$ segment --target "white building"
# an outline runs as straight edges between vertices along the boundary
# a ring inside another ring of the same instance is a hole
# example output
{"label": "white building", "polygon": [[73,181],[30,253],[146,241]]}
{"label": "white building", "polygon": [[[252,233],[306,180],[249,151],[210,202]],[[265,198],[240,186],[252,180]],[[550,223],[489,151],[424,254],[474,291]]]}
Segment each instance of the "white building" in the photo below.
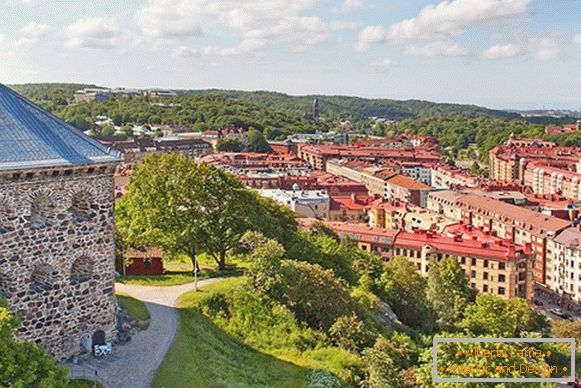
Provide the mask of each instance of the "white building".
{"label": "white building", "polygon": [[329,215],[329,207],[330,199],[326,191],[322,190],[292,190],[270,189],[266,189],[262,190],[258,190],[259,194],[272,199],[289,208],[294,212],[303,217],[321,219],[327,219]]}
{"label": "white building", "polygon": [[581,303],[581,230],[579,224],[564,230],[553,239],[547,240],[547,257],[546,270],[547,286],[553,291],[562,295],[568,295],[575,301]]}

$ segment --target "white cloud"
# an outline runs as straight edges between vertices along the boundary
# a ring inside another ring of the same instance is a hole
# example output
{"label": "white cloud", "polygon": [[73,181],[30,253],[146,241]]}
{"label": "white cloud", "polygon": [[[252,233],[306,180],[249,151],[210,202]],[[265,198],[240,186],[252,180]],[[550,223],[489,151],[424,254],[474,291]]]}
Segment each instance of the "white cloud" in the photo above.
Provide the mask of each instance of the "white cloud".
{"label": "white cloud", "polygon": [[18,47],[23,47],[32,44],[36,42],[40,39],[47,36],[53,29],[48,25],[35,22],[31,22],[18,31],[20,38],[16,39],[15,46]]}
{"label": "white cloud", "polygon": [[112,48],[119,44],[120,30],[118,23],[114,20],[109,20],[99,17],[80,20],[67,27],[66,31],[69,38],[67,45],[74,48],[105,49]]}
{"label": "white cloud", "polygon": [[529,49],[537,60],[545,61],[555,59],[559,57],[561,52],[560,48],[554,40],[550,38],[531,38],[529,41]]}
{"label": "white cloud", "polygon": [[395,42],[418,38],[437,39],[444,35],[457,35],[463,33],[466,28],[488,24],[496,20],[525,13],[528,8],[529,0],[447,0],[434,5],[429,5],[421,9],[417,16],[403,20],[390,26],[388,34],[388,41]]}
{"label": "white cloud", "polygon": [[198,50],[183,46],[179,46],[175,51],[175,56],[184,58],[200,56],[198,55],[200,54]]}
{"label": "white cloud", "polygon": [[581,33],[579,33],[575,35],[574,40],[577,43],[581,43]]}
{"label": "white cloud", "polygon": [[399,65],[397,63],[390,59],[382,59],[380,60],[372,61],[370,64],[373,69],[383,71],[388,70],[386,69],[392,68]]}
{"label": "white cloud", "polygon": [[384,28],[380,26],[368,26],[359,32],[358,38],[357,49],[360,51],[367,51],[371,45],[385,42],[386,36],[386,32]]}
{"label": "white cloud", "polygon": [[341,30],[356,30],[361,27],[359,22],[350,21],[338,20],[334,20],[329,23],[329,29],[334,31]]}
{"label": "white cloud", "polygon": [[465,47],[455,43],[444,41],[435,41],[430,43],[429,43],[422,46],[410,45],[406,48],[406,53],[413,56],[436,57],[450,57],[463,56],[468,54],[469,50]]}
{"label": "white cloud", "polygon": [[518,45],[509,43],[505,44],[496,44],[490,47],[484,51],[483,56],[486,59],[496,59],[507,58],[512,57],[517,55],[521,52],[522,48]]}
{"label": "white cloud", "polygon": [[363,7],[364,5],[364,1],[362,0],[344,0],[340,6],[332,9],[333,12],[336,13],[350,12]]}
{"label": "white cloud", "polygon": [[[326,42],[331,25],[322,21],[318,16],[303,15],[304,13],[323,3],[326,0],[224,0],[219,2],[210,0],[150,0],[148,4],[136,14],[135,20],[145,36],[168,41],[181,41],[199,36],[215,27],[221,30],[228,29],[240,37],[240,44],[234,48],[207,47],[200,52],[210,55],[231,55],[256,52],[278,43],[286,43],[299,51]],[[333,27],[337,28],[336,22]]]}

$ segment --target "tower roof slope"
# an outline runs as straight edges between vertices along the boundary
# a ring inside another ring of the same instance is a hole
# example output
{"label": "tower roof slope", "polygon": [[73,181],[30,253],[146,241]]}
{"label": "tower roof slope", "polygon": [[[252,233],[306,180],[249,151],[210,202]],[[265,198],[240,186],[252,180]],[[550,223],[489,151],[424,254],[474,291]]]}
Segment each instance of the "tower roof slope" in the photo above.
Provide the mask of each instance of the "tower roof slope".
{"label": "tower roof slope", "polygon": [[12,170],[30,168],[54,167],[114,162],[121,161],[121,153],[105,146],[49,113],[0,83],[0,170]]}

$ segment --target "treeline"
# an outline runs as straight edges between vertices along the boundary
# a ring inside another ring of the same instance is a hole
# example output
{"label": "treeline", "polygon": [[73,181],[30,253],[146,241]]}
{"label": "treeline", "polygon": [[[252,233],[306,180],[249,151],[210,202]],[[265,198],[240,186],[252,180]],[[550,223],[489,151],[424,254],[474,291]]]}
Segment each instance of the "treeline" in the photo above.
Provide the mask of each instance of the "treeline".
{"label": "treeline", "polygon": [[453,118],[431,117],[425,118],[402,120],[394,126],[378,126],[373,132],[378,135],[409,134],[433,136],[438,140],[443,152],[452,157],[457,157],[459,152],[467,149],[470,145],[475,144],[480,152],[480,159],[485,162],[488,160],[488,152],[494,147],[505,142],[511,134],[524,138],[542,138],[553,141],[559,145],[570,146],[581,146],[581,133],[573,133],[565,135],[544,135],[544,124],[535,124],[522,120],[513,120],[483,117],[470,119],[457,117]]}
{"label": "treeline", "polygon": [[204,95],[213,94],[250,102],[277,110],[300,115],[311,112],[312,104],[315,98],[318,98],[321,116],[330,120],[335,120],[339,119],[357,121],[366,120],[370,117],[381,117],[395,120],[431,116],[451,117],[455,116],[464,117],[500,117],[512,119],[520,117],[518,114],[470,105],[440,103],[418,100],[408,100],[404,101],[388,99],[373,99],[345,96],[324,96],[320,95],[298,96],[291,96],[283,93],[260,91],[253,92],[222,90],[202,90],[200,91],[184,91],[183,94]]}
{"label": "treeline", "polygon": [[120,126],[127,124],[167,124],[188,126],[196,132],[211,128],[231,125],[243,128],[254,128],[262,132],[268,139],[284,139],[289,134],[304,132],[327,131],[331,128],[330,124],[308,120],[301,116],[271,109],[249,102],[212,94],[203,94],[164,99],[151,99],[147,97],[111,98],[101,102],[96,101],[67,105],[66,100],[72,98],[74,91],[87,85],[81,85],[63,87],[50,85],[25,85],[14,88],[77,128],[84,131],[95,128],[96,116],[106,116],[112,119],[115,125]]}

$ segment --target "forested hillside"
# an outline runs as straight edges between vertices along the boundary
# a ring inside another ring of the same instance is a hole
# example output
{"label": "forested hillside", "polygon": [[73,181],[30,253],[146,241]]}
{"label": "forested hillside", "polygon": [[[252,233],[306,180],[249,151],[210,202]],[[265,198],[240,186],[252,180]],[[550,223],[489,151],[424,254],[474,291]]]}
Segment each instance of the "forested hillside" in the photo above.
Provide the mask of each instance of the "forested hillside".
{"label": "forested hillside", "polygon": [[310,111],[315,96],[319,99],[320,111],[322,116],[333,119],[365,120],[370,117],[380,117],[398,120],[400,119],[433,116],[448,117],[452,116],[469,117],[490,117],[519,118],[519,114],[485,108],[472,105],[437,103],[418,100],[408,100],[404,101],[387,99],[369,99],[357,97],[312,95],[308,96],[293,96],[281,93],[261,91],[251,92],[223,90],[203,90],[201,91],[183,91],[182,94],[214,94],[251,102],[278,110],[301,115]]}
{"label": "forested hillside", "polygon": [[[81,130],[94,129],[97,116],[103,115],[111,118],[118,127],[127,124],[170,124],[190,126],[194,130],[202,130],[216,126],[233,125],[245,128],[255,128],[263,132],[268,139],[280,140],[293,133],[302,132],[327,131],[334,128],[339,120],[351,120],[356,131],[370,130],[372,135],[388,135],[406,133],[434,136],[453,157],[474,143],[478,147],[481,160],[486,161],[488,152],[492,147],[505,141],[511,133],[525,137],[544,137],[563,145],[581,145],[581,133],[557,136],[544,136],[544,125],[529,122],[515,113],[491,110],[471,105],[441,104],[415,100],[404,101],[338,96],[318,96],[321,118],[318,122],[310,119],[306,113],[310,111],[315,96],[289,96],[281,93],[210,90],[192,91],[178,91],[178,97],[163,100],[140,97],[112,99],[101,102],[70,104],[75,90],[95,85],[69,84],[28,84],[12,86],[17,90]],[[378,124],[368,117],[381,117],[400,120],[395,126]],[[560,125],[563,120],[546,118],[550,122]]]}

